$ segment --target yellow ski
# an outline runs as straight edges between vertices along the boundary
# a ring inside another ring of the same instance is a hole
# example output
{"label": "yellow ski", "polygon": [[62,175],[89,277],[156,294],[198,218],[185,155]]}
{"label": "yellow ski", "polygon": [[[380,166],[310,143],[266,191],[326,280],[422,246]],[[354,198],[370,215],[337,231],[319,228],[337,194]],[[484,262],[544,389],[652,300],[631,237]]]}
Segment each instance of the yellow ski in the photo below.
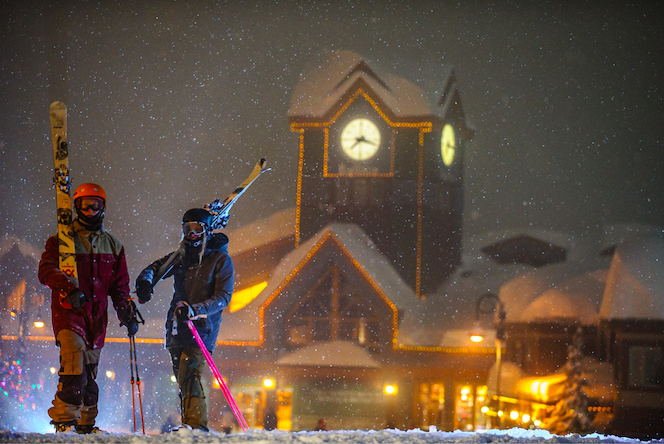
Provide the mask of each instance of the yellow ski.
{"label": "yellow ski", "polygon": [[57,101],[50,104],[50,122],[53,146],[54,164],[54,184],[56,189],[59,256],[59,269],[68,275],[74,284],[78,285],[77,269],[75,259],[75,252],[74,235],[72,225],[72,206],[70,193],[71,183],[69,172],[67,133],[67,110],[64,103]]}

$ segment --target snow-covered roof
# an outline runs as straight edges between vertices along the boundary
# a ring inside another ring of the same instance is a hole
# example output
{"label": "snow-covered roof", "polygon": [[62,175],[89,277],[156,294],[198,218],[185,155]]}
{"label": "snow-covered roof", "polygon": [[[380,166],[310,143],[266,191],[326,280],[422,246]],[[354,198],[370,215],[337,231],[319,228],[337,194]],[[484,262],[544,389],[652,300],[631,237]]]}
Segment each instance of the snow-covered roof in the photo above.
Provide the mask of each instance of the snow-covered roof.
{"label": "snow-covered roof", "polygon": [[645,235],[661,233],[663,228],[657,226],[645,224],[633,223],[616,223],[614,224],[608,224],[603,227],[597,242],[600,251],[609,251],[614,250],[617,246],[623,242],[636,237]]}
{"label": "snow-covered roof", "polygon": [[[610,257],[599,255],[595,236],[575,236],[562,232],[535,229],[527,227],[506,230],[502,232],[488,232],[465,238],[463,242],[463,263],[437,291],[427,296],[426,300],[414,304],[407,315],[403,317],[405,325],[401,327],[399,338],[421,345],[455,347],[467,347],[467,337],[453,332],[468,331],[476,318],[476,303],[483,294],[492,293],[499,295],[506,307],[508,322],[529,322],[536,319],[551,321],[556,319],[579,320],[585,323],[598,313],[610,261]],[[565,248],[567,255],[565,262],[538,267],[517,263],[502,264],[495,261],[482,251],[485,246],[523,235]],[[548,291],[560,292],[559,297],[575,302],[567,311],[547,311],[546,306],[556,297]]]}
{"label": "snow-covered roof", "polygon": [[616,249],[608,275],[600,311],[600,318],[609,320],[616,319],[635,319],[664,320],[664,233],[657,233],[634,237],[625,241]]}
{"label": "snow-covered roof", "polygon": [[260,341],[260,310],[268,301],[270,297],[277,294],[280,288],[289,280],[300,265],[309,260],[319,245],[329,236],[333,236],[348,252],[353,260],[380,289],[388,300],[399,310],[405,311],[411,305],[417,301],[413,291],[400,277],[392,265],[378,250],[369,237],[357,225],[337,223],[328,225],[315,235],[283,258],[278,267],[273,271],[266,288],[251,302],[244,308],[234,313],[225,314],[218,337],[218,341],[253,343]]}
{"label": "snow-covered roof", "polygon": [[597,323],[598,314],[596,309],[591,302],[586,299],[580,298],[576,298],[569,294],[567,294],[556,288],[547,291],[542,295],[526,306],[526,309],[522,312],[519,320],[522,322],[548,322],[560,320],[577,320],[586,325]]}
{"label": "snow-covered roof", "polygon": [[380,74],[371,68],[361,56],[354,52],[342,50],[343,51],[328,51],[323,53],[309,64],[301,75],[301,79],[296,86],[293,93],[288,114],[289,118],[304,117],[318,119],[324,118],[334,106],[339,104],[340,99],[347,93],[349,88],[359,80],[364,81],[398,118],[405,118],[413,116],[426,116],[434,115],[427,96],[420,87],[409,81],[389,74]]}
{"label": "snow-covered roof", "polygon": [[[550,319],[558,317],[578,319],[580,314],[545,312],[546,301],[555,295],[549,294],[534,306],[541,311],[529,313],[527,308],[550,290],[560,291],[566,298],[576,301],[581,299],[586,301],[582,319],[589,320],[591,306],[597,314],[604,286],[605,273],[610,264],[610,257],[600,256],[596,241],[597,237],[568,234],[564,232],[534,229],[529,227],[482,233],[463,239],[463,262],[446,283],[424,301],[423,324],[428,325],[439,324],[441,317],[445,317],[445,329],[460,329],[472,323],[475,318],[475,306],[479,298],[486,293],[498,294],[506,307],[508,322],[528,322],[528,315]],[[486,246],[521,236],[526,236],[564,248],[567,253],[566,261],[539,267],[516,263],[501,264],[490,258],[483,250]]]}
{"label": "snow-covered roof", "polygon": [[244,226],[232,231],[227,234],[229,238],[229,254],[232,256],[240,253],[258,248],[271,242],[291,236],[295,234],[296,210],[295,206],[276,213],[269,217]]}
{"label": "snow-covered roof", "polygon": [[528,322],[539,318],[539,320],[571,319],[589,323],[594,321],[594,317],[598,312],[604,286],[604,279],[605,273],[598,269],[585,270],[576,263],[572,262],[565,262],[542,267],[523,274],[509,281],[500,288],[499,297],[504,304],[507,315],[506,322]]}
{"label": "snow-covered roof", "polygon": [[[25,240],[9,234],[5,234],[0,241],[0,257],[9,251],[10,251],[13,246],[16,245],[24,256],[27,256],[39,261],[43,250],[38,248],[31,245]],[[45,239],[44,242],[45,245]]]}

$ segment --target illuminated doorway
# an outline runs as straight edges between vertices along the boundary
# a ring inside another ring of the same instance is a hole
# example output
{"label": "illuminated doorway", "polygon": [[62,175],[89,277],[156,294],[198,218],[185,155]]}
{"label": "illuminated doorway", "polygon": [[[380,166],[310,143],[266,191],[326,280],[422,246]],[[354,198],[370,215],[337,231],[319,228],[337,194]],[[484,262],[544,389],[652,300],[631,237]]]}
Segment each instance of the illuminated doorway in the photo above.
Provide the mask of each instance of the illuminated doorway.
{"label": "illuminated doorway", "polygon": [[487,385],[458,384],[455,390],[455,416],[454,425],[455,429],[467,431],[484,429],[489,428],[486,415],[487,409],[483,408],[488,405],[487,389]]}
{"label": "illuminated doorway", "polygon": [[424,430],[428,430],[430,426],[435,426],[440,429],[444,429],[445,420],[444,387],[442,383],[421,383],[419,393],[419,404],[421,411],[421,423],[419,427]]}

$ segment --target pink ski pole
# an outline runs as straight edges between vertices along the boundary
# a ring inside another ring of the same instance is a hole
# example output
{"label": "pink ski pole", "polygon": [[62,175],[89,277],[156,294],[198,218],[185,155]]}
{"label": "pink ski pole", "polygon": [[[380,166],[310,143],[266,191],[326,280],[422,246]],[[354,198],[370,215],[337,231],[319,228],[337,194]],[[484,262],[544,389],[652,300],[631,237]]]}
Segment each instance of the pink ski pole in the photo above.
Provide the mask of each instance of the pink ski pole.
{"label": "pink ski pole", "polygon": [[239,424],[243,431],[247,431],[249,428],[233,397],[223,379],[209,352],[205,346],[196,328],[191,320],[187,320],[186,322],[192,333],[199,347],[203,353],[210,368],[221,388]]}

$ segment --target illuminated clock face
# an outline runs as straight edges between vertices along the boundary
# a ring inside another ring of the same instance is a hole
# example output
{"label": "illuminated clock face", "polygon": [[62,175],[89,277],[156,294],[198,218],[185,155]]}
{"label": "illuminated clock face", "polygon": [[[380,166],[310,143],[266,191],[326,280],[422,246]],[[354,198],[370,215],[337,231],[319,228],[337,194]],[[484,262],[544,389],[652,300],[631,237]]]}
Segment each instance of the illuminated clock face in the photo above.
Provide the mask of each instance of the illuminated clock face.
{"label": "illuminated clock face", "polygon": [[454,160],[456,145],[454,130],[450,124],[446,124],[442,130],[441,139],[441,154],[443,161],[446,166],[451,166]]}
{"label": "illuminated clock face", "polygon": [[374,156],[380,147],[381,139],[381,134],[377,126],[370,120],[366,118],[357,118],[350,121],[342,130],[340,140],[343,151],[352,159],[361,161],[366,160]]}

